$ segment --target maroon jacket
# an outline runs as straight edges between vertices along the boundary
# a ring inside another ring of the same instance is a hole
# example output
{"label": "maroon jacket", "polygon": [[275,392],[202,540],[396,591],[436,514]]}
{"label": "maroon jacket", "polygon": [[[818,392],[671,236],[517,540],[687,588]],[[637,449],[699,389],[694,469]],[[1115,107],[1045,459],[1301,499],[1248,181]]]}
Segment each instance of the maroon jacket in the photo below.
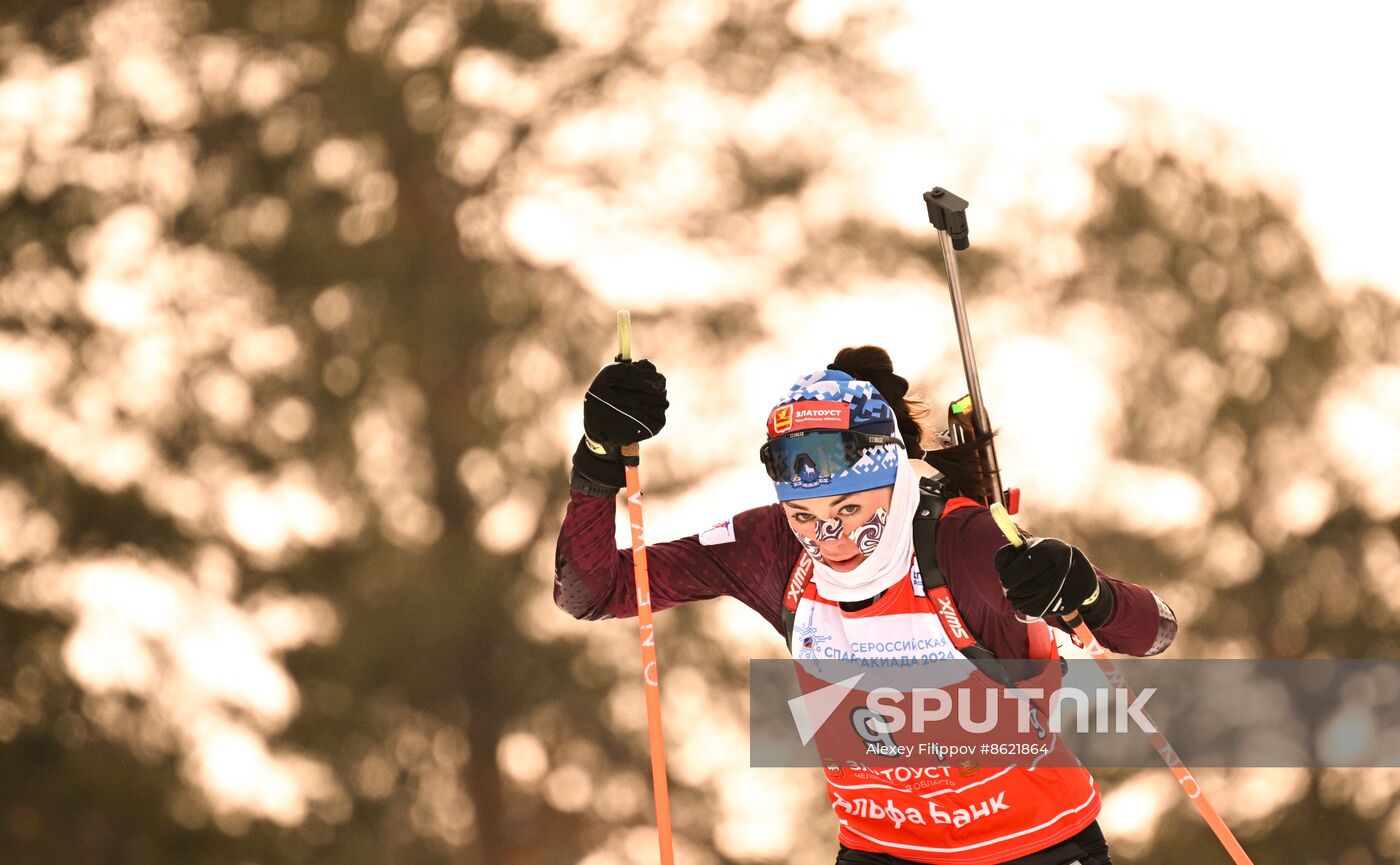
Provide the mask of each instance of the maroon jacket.
{"label": "maroon jacket", "polygon": [[[778,504],[746,510],[732,519],[734,541],[702,545],[698,535],[646,546],[652,606],[656,610],[724,595],[743,601],[782,634],[781,601],[788,577],[802,549]],[[576,618],[589,620],[637,615],[631,550],[615,548],[616,499],[573,490],[556,548],[554,598],[557,605]],[[1004,596],[993,562],[994,552],[1007,542],[987,509],[967,507],[953,511],[938,523],[936,555],[957,609],[976,637],[999,658],[1028,657],[1027,631]],[[1161,653],[1175,637],[1177,623],[1171,609],[1149,589],[1100,574],[1115,603],[1108,621],[1094,631],[1102,646],[1123,654],[1142,656]],[[1049,623],[1066,631],[1062,621],[1054,617]]]}

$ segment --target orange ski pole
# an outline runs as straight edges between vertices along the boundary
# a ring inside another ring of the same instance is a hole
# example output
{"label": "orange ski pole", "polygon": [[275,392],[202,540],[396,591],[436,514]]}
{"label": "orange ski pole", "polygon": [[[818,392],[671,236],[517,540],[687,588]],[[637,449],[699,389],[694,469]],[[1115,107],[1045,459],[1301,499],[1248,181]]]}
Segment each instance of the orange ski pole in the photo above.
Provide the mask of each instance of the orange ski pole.
{"label": "orange ski pole", "polygon": [[[624,457],[636,587],[644,686],[648,723],[648,737],[661,865],[674,865],[674,856],[667,774],[662,726],[659,680],[643,525],[642,498],[639,470],[639,444],[624,445],[621,450]],[[617,313],[619,344],[619,361],[631,361],[631,338],[630,315],[626,310]]]}
{"label": "orange ski pole", "polygon": [[[1217,811],[1205,796],[1198,783],[1159,730],[1153,725],[1154,731],[1148,736],[1155,749],[1175,776],[1187,796],[1214,832],[1216,836],[1237,865],[1254,865]],[[1136,701],[1136,696],[1121,673],[1076,610],[1062,617],[1098,664],[1113,687],[1122,689],[1130,701]],[[1020,547],[1025,543],[1004,507],[999,504],[992,504],[991,512],[1003,532],[1013,546]]]}

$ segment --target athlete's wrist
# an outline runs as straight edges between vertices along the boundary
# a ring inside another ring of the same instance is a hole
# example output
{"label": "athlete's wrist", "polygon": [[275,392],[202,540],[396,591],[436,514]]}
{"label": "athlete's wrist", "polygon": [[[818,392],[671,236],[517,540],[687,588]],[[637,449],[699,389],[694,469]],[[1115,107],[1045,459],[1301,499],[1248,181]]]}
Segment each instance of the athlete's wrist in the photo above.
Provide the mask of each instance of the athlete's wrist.
{"label": "athlete's wrist", "polygon": [[1079,609],[1080,615],[1091,630],[1101,627],[1112,617],[1115,607],[1115,597],[1111,586],[1107,581],[1100,577],[1094,592]]}
{"label": "athlete's wrist", "polygon": [[570,481],[571,489],[590,495],[609,497],[615,496],[620,489],[626,485],[625,468],[621,461],[620,452],[614,457],[600,455],[592,450],[586,437],[579,444],[573,457]]}

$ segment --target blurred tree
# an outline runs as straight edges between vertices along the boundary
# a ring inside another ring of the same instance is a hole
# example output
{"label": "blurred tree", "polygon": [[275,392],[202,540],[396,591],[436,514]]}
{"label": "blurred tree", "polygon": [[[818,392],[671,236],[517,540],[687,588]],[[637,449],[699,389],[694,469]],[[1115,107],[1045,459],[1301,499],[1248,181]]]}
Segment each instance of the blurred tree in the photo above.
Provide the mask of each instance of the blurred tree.
{"label": "blurred tree", "polygon": [[[415,0],[207,2],[119,0],[10,6],[0,21],[0,381],[0,844],[6,862],[572,862],[598,846],[626,847],[629,827],[649,825],[643,746],[596,713],[625,665],[538,629],[578,389],[611,342],[611,316],[579,280],[610,280],[600,269],[634,255],[650,281],[719,252],[750,262],[755,287],[783,270],[748,229],[756,214],[780,212],[827,169],[806,117],[769,118],[762,104],[799,90],[835,124],[867,116],[880,74],[858,51],[875,12],[811,23],[793,4],[430,2]],[[649,304],[638,322],[677,353],[720,376],[737,340],[753,335],[749,299]],[[676,808],[683,844],[710,846],[701,798],[678,783]],[[563,270],[582,242],[603,254]]]}
{"label": "blurred tree", "polygon": [[[1107,570],[1146,582],[1172,601],[1183,623],[1174,657],[1384,658],[1400,653],[1400,572],[1393,428],[1383,417],[1400,365],[1400,309],[1391,296],[1367,286],[1348,293],[1326,285],[1294,212],[1250,181],[1223,178],[1200,162],[1154,144],[1146,135],[1103,153],[1093,165],[1096,203],[1077,235],[1083,264],[1051,293],[1050,302],[1065,319],[1087,306],[1103,309],[1104,337],[1133,347],[1121,358],[1119,417],[1110,445],[1115,460],[1183,478],[1200,493],[1186,498],[1194,512],[1184,525],[1161,528],[1060,515],[1063,530],[1082,539]],[[1211,776],[1207,788],[1237,814],[1238,833],[1257,862],[1395,862],[1400,842],[1392,827],[1400,813],[1400,793],[1389,770],[1277,770],[1229,772]],[[1214,841],[1182,798],[1156,830],[1148,862],[1195,861]],[[1106,490],[1106,499],[1152,511],[1153,489]]]}

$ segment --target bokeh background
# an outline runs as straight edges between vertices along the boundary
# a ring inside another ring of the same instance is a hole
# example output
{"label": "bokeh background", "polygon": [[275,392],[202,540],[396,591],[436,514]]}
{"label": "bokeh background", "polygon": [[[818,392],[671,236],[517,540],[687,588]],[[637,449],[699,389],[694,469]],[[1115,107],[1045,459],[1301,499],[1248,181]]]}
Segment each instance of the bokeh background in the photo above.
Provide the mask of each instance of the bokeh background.
{"label": "bokeh background", "polygon": [[[624,865],[656,861],[634,622],[575,623],[551,604],[552,557],[585,383],[615,351],[614,310],[632,309],[638,349],[669,375],[673,407],[666,432],[643,451],[650,539],[683,536],[772,497],[754,457],[770,400],[845,344],[880,343],[938,411],[964,390],[939,259],[918,193],[937,183],[970,198],[973,247],[960,260],[1001,459],[1036,529],[1074,539],[1109,571],[1155,588],[1183,620],[1173,657],[1394,657],[1400,649],[1400,267],[1396,258],[1393,24],[1367,4],[1294,11],[1207,4],[954,7],[949,4],[724,0],[7,0],[0,12],[0,863],[565,863]],[[680,863],[829,863],[836,829],[816,771],[747,769],[747,660],[782,655],[781,639],[739,603],[720,599],[657,618]],[[1400,859],[1400,777],[1395,770],[1204,770],[1204,785],[1259,862],[1379,864]],[[1102,771],[1105,827],[1123,863],[1226,862],[1166,770]]]}

